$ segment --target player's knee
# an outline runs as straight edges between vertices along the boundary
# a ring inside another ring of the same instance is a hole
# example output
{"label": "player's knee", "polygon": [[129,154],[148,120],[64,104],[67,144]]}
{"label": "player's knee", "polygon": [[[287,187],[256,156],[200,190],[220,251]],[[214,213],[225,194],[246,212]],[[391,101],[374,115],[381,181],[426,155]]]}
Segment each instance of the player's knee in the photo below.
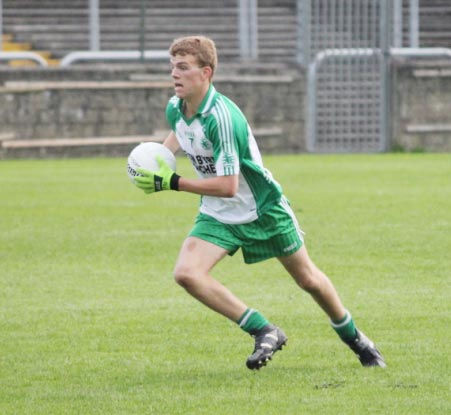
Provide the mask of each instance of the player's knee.
{"label": "player's knee", "polygon": [[191,268],[186,266],[177,266],[174,271],[173,276],[174,274],[174,279],[176,283],[185,288],[186,288],[194,284],[195,278],[195,274]]}
{"label": "player's knee", "polygon": [[183,286],[185,285],[188,278],[186,272],[183,272],[183,270],[179,268],[176,268],[173,274],[175,282],[180,285]]}

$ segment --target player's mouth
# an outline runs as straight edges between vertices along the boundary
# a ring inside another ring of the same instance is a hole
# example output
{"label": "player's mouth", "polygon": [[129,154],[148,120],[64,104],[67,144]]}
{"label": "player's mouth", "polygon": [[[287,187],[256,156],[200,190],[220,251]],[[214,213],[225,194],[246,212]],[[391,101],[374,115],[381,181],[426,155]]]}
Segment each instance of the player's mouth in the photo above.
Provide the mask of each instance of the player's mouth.
{"label": "player's mouth", "polygon": [[175,84],[174,82],[174,87],[176,90],[182,88],[183,88],[183,84],[181,83],[176,82]]}

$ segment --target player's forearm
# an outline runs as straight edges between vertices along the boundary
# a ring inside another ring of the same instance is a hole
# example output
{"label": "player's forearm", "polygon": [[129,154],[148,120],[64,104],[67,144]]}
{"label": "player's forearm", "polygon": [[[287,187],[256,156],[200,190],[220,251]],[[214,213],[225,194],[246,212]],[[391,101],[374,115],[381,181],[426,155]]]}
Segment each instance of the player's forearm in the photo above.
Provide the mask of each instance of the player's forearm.
{"label": "player's forearm", "polygon": [[219,177],[216,177],[204,179],[193,179],[182,177],[180,177],[178,185],[179,187],[178,191],[184,191],[200,195],[220,197],[233,197],[236,193],[238,189],[238,176],[223,176]]}
{"label": "player's forearm", "polygon": [[174,132],[171,131],[166,139],[164,140],[163,145],[165,146],[175,154],[179,148],[179,144],[176,137]]}

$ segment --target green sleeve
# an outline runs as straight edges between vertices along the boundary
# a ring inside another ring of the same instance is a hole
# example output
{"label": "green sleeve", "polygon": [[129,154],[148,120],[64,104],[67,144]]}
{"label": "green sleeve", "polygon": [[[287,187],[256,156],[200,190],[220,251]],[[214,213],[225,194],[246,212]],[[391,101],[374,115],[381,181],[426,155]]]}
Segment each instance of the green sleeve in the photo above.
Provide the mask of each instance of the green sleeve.
{"label": "green sleeve", "polygon": [[173,131],[175,131],[176,122],[178,111],[178,104],[179,100],[180,99],[175,96],[169,100],[169,101],[166,107],[166,118],[168,123]]}

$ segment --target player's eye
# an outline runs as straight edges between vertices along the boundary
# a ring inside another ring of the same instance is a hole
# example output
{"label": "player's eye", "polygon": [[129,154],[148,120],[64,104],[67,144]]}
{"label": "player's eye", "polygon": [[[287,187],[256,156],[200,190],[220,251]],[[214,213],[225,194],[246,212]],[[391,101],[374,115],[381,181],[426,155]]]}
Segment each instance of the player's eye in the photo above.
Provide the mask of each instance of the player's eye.
{"label": "player's eye", "polygon": [[175,65],[170,67],[171,71],[177,70],[184,71],[188,70],[189,68],[188,66],[184,65]]}

